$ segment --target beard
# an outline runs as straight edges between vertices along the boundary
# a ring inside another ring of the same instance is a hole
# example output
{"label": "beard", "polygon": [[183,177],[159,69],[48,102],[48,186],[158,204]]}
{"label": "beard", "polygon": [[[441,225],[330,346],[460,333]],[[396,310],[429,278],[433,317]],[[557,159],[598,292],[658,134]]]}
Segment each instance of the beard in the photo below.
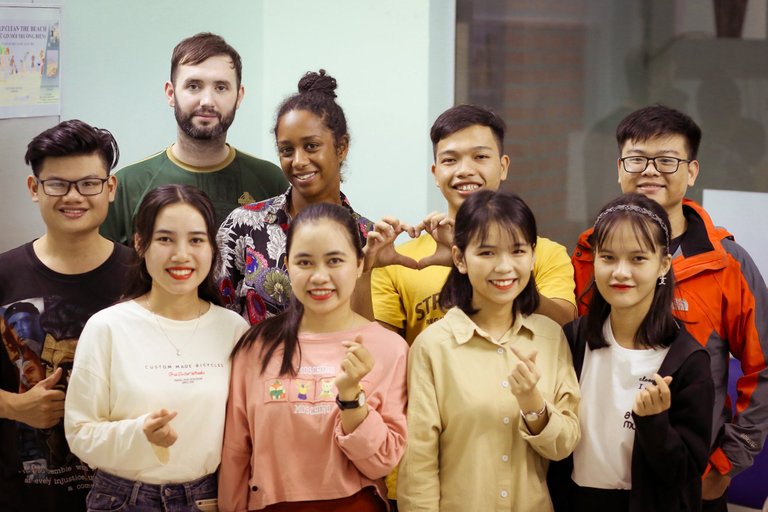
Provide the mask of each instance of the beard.
{"label": "beard", "polygon": [[[232,108],[228,113],[224,113],[216,112],[212,109],[197,109],[190,114],[183,112],[177,102],[174,106],[174,113],[178,125],[184,133],[192,139],[201,140],[213,140],[225,136],[235,117],[236,108]],[[193,123],[193,116],[203,112],[215,112],[219,121],[215,125],[199,127]]]}

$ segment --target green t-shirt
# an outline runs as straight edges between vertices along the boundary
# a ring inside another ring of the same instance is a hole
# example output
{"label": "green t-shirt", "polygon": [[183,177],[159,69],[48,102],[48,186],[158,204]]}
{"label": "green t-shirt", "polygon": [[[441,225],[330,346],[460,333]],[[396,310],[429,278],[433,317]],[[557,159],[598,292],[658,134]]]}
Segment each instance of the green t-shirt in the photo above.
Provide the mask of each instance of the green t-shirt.
{"label": "green t-shirt", "polygon": [[192,185],[204,191],[212,201],[215,209],[217,226],[221,224],[228,214],[237,207],[279,195],[287,189],[288,184],[279,168],[275,165],[242,152],[230,147],[229,156],[218,165],[209,167],[194,167],[181,162],[173,156],[170,148],[124,168],[116,173],[118,184],[115,200],[110,206],[107,218],[100,228],[101,235],[127,245],[133,234],[133,219],[145,194],[158,186],[166,184],[185,184]]}

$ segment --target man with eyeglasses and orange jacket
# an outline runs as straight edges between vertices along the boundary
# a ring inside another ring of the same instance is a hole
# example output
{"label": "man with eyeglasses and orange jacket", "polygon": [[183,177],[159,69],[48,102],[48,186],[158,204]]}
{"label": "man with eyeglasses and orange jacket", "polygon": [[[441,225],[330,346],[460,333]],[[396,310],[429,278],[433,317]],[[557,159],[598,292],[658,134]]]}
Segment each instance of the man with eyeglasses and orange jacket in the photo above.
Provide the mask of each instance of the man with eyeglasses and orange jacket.
{"label": "man with eyeglasses and orange jacket", "polygon": [[[687,188],[694,185],[699,171],[699,163],[696,159],[702,131],[689,116],[671,108],[655,105],[637,110],[622,120],[617,129],[617,139],[620,156],[617,162],[619,184],[623,193],[640,193],[657,201],[667,211],[672,229],[671,249],[677,290],[673,306],[675,315],[684,322],[685,328],[709,351],[716,396],[713,417],[713,437],[708,469],[703,478],[704,511],[727,511],[726,491],[732,477],[750,466],[755,456],[761,451],[768,428],[768,298],[765,281],[750,256],[725,229],[715,227],[707,212],[698,204],[685,198]],[[592,229],[582,233],[572,257],[575,273],[577,302],[581,315],[587,311],[593,269],[593,255],[589,241]],[[739,396],[734,416],[731,409],[736,397],[727,397],[728,372],[730,353],[739,360],[744,374],[737,382]]]}

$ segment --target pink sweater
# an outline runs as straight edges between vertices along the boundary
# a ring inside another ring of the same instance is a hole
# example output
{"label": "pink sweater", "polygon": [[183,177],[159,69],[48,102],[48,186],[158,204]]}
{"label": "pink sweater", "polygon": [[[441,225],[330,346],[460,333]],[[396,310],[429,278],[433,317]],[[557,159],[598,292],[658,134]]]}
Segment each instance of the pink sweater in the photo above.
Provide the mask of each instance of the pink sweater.
{"label": "pink sweater", "polygon": [[[296,377],[278,375],[283,351],[276,352],[264,374],[260,374],[259,344],[237,355],[233,362],[219,482],[219,506],[222,511],[258,510],[275,503],[294,501],[333,499],[349,496],[368,486],[375,486],[382,498],[387,497],[383,479],[398,463],[404,451],[406,440],[406,377],[407,345],[401,337],[374,322],[360,328],[341,332],[300,335],[301,365]],[[333,383],[346,349],[340,342],[354,339],[357,334],[362,335],[364,345],[376,360],[373,369],[362,381],[370,413],[357,429],[346,436],[341,429],[339,410],[335,403],[336,391]]]}

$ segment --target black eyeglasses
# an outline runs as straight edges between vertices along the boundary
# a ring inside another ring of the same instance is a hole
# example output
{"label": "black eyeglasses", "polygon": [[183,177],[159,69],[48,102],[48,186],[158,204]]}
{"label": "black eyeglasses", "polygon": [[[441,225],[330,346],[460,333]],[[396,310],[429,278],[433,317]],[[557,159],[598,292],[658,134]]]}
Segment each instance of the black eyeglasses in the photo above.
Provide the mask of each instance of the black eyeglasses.
{"label": "black eyeglasses", "polygon": [[38,180],[41,185],[46,195],[55,197],[67,195],[74,184],[78,193],[84,196],[92,196],[100,194],[103,190],[104,184],[109,178],[94,178],[86,178],[74,181],[60,179]]}
{"label": "black eyeglasses", "polygon": [[629,173],[641,173],[646,170],[650,162],[653,162],[656,170],[661,173],[668,174],[672,174],[676,172],[681,162],[688,163],[692,161],[668,156],[657,156],[653,157],[639,156],[620,157],[620,160],[623,164],[624,170]]}

